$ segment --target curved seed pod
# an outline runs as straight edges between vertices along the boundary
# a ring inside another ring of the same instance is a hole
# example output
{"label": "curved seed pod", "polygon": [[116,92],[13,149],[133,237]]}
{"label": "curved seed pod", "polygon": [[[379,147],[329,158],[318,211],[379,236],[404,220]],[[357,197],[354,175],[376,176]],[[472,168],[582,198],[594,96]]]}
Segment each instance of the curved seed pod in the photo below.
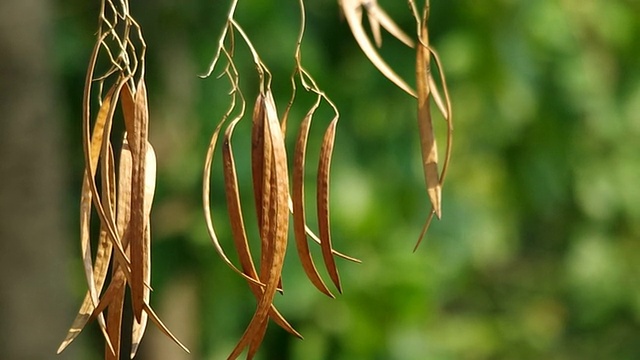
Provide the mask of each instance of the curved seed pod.
{"label": "curved seed pod", "polygon": [[[225,132],[225,138],[223,142],[223,162],[225,182],[225,191],[227,198],[227,204],[234,240],[240,259],[242,269],[246,276],[258,280],[258,275],[254,266],[249,248],[247,237],[242,214],[236,169],[231,144],[231,137],[239,119],[236,119],[230,124]],[[272,304],[268,315],[273,318],[276,323],[284,329],[293,335],[301,338],[301,336],[284,318]],[[262,288],[254,283],[249,281],[250,288],[255,297],[259,299],[262,293]]]}
{"label": "curved seed pod", "polygon": [[[432,87],[434,98],[439,109],[447,122],[447,141],[444,161],[440,176],[440,185],[442,186],[444,182],[451,157],[453,137],[453,113],[444,71],[439,57],[437,53],[434,49],[430,48],[430,52],[432,55],[436,65],[439,71],[441,83],[444,95],[444,104],[438,104],[438,100],[435,96],[441,97],[436,85],[429,85]],[[432,76],[429,76],[430,84],[436,84]]]}
{"label": "curved seed pod", "polygon": [[230,268],[235,272],[243,277],[248,281],[262,287],[266,285],[247,275],[233,264],[222,248],[214,228],[209,197],[210,195],[210,186],[211,168],[218,138],[224,121],[221,121],[214,131],[211,138],[205,159],[203,174],[203,182],[202,201],[206,224],[208,233],[216,250],[219,255],[227,265]]}
{"label": "curved seed pod", "polygon": [[[143,273],[145,286],[143,290],[143,302],[148,304],[150,300],[151,264],[151,251],[150,253],[151,241],[150,214],[155,191],[156,177],[156,158],[155,153],[151,144],[147,142],[146,158],[145,156],[146,165],[144,191],[144,204],[143,208],[145,223],[145,231],[143,245],[143,254],[144,260]],[[133,359],[137,352],[140,343],[145,332],[148,319],[148,312],[142,311],[140,322],[134,319],[132,327],[132,342],[130,354],[130,358]]]}
{"label": "curved seed pod", "polygon": [[318,101],[306,115],[301,123],[294,153],[294,161],[292,179],[292,207],[294,226],[294,231],[298,255],[304,270],[308,278],[317,289],[331,298],[335,297],[329,290],[318,273],[310,253],[309,247],[307,241],[305,212],[304,209],[304,171],[306,148],[311,121],[314,112],[319,104]]}
{"label": "curved seed pod", "polygon": [[[130,354],[130,358],[133,359],[137,352],[145,332],[148,321],[148,313],[143,309],[140,321],[133,319],[132,332],[132,338]],[[151,262],[150,250],[150,242],[151,236],[150,227],[150,223],[148,220],[145,226],[145,237],[144,241],[145,247],[144,255],[147,262],[144,273],[145,285],[149,284],[151,280],[150,266]],[[150,300],[150,292],[151,290],[149,286],[144,286],[143,293],[144,304],[149,304]]]}
{"label": "curved seed pod", "polygon": [[[429,46],[427,25],[428,11],[428,3],[426,4],[420,25],[420,43],[418,43],[416,72],[418,88],[418,117],[426,185],[432,206],[432,210],[426,220],[415,247],[414,251],[418,248],[434,216],[441,218],[441,191],[450,161],[453,136],[453,122],[452,109],[445,77],[441,62],[436,51]],[[433,134],[429,104],[431,96],[434,100],[435,104],[447,123],[446,153],[441,172],[438,175],[437,164],[437,148]],[[433,58],[439,74],[444,96],[441,95],[430,69],[431,57]]]}
{"label": "curved seed pod", "polygon": [[[62,352],[80,333],[89,320],[89,316],[99,301],[98,296],[103,286],[111,257],[112,240],[108,239],[107,231],[102,224],[96,258],[94,266],[92,259],[90,232],[90,222],[92,199],[92,195],[89,178],[94,179],[102,145],[105,124],[116,88],[114,84],[109,90],[98,113],[88,144],[88,154],[89,170],[85,170],[81,195],[80,237],[84,268],[88,286],[88,291],[78,313],[71,326],[65,338],[57,350],[58,354]],[[104,335],[107,345],[113,350],[106,329],[104,318],[100,313],[98,320],[100,328]]]}
{"label": "curved seed pod", "polygon": [[[128,142],[125,134],[120,154],[120,161],[118,175],[118,186],[116,206],[116,225],[118,234],[123,240],[123,247],[128,250],[128,237],[125,237],[130,218],[131,208],[132,156]],[[126,286],[126,279],[120,265],[114,264],[111,284],[114,284],[113,298],[108,304],[106,308],[107,312],[107,328],[109,332],[110,340],[113,344],[113,348],[110,352],[105,349],[105,359],[116,360],[120,357],[122,320],[124,301]]]}
{"label": "curved seed pod", "polygon": [[[120,293],[124,291],[124,287],[126,284],[126,279],[122,271],[114,271],[113,275],[109,284],[109,285],[103,294],[100,300],[91,313],[88,318],[87,322],[91,322],[99,316],[118,298]],[[109,339],[109,343],[111,343],[112,334],[114,330],[107,327],[107,332]],[[115,346],[112,345],[111,347],[114,351],[115,355]]]}
{"label": "curved seed pod", "polygon": [[337,121],[336,117],[329,125],[324,136],[321,148],[317,179],[317,196],[318,222],[322,253],[326,268],[334,284],[340,293],[342,292],[339,275],[333,255],[330,230],[329,209],[329,186],[330,166],[334,143]]}
{"label": "curved seed pod", "polygon": [[[90,242],[90,217],[93,194],[90,183],[93,179],[95,187],[95,178],[98,164],[101,156],[101,151],[105,138],[107,119],[112,112],[111,107],[115,105],[114,98],[116,90],[116,85],[113,85],[105,97],[103,103],[98,112],[89,143],[89,155],[87,161],[88,168],[84,175],[81,202],[81,237],[83,257],[84,264],[90,291],[96,305],[99,291],[96,291],[92,274],[92,268]],[[104,158],[103,162],[109,160]],[[104,173],[109,175],[109,172]],[[105,186],[103,181],[103,187]],[[107,176],[102,177],[107,178]]]}
{"label": "curved seed pod", "polygon": [[[131,266],[131,277],[130,286],[134,318],[137,322],[141,322],[144,299],[145,283],[144,269],[146,260],[145,255],[145,208],[145,179],[148,136],[148,123],[149,119],[146,86],[142,77],[137,86],[134,96],[133,120],[129,119],[130,114],[124,111],[125,123],[127,130],[127,138],[131,151],[132,161],[131,184],[131,211],[128,229],[128,236]],[[125,92],[129,90],[128,84],[125,84]]]}
{"label": "curved seed pod", "polygon": [[268,319],[265,319],[263,323],[261,323],[254,337],[249,345],[249,349],[247,355],[247,360],[252,360],[255,355],[258,351],[262,341],[266,335]]}
{"label": "curved seed pod", "polygon": [[362,0],[341,0],[340,3],[345,17],[349,25],[355,39],[362,50],[375,67],[385,76],[395,84],[410,95],[416,97],[415,91],[403,80],[398,76],[382,58],[376,50],[364,31],[362,24]]}
{"label": "curved seed pod", "polygon": [[[269,272],[270,262],[273,256],[274,248],[273,241],[275,229],[278,225],[274,217],[273,213],[278,191],[275,164],[275,159],[271,150],[271,169],[265,177],[265,186],[262,188],[265,192],[263,199],[264,206],[268,211],[269,216],[264,216],[260,231],[261,237],[261,250],[260,271],[259,276],[263,282]],[[282,278],[279,277],[277,291],[283,294]],[[267,142],[271,145],[271,139]]]}
{"label": "curved seed pod", "polygon": [[[274,166],[271,140],[268,131],[264,94],[259,93],[254,108],[252,119],[252,150],[251,154],[252,168],[252,175],[258,225],[261,240],[260,279],[264,281],[263,276],[268,270],[266,266],[267,260],[272,250],[270,242],[267,239],[267,233],[272,225],[270,222],[270,217],[264,215],[269,211],[271,202],[274,199],[273,194]],[[278,291],[282,292],[282,284],[280,278],[278,286]]]}
{"label": "curved seed pod", "polygon": [[272,140],[272,146],[275,165],[275,188],[276,198],[271,202],[269,214],[273,219],[273,223],[277,225],[272,227],[268,239],[273,242],[273,255],[267,261],[268,272],[265,280],[266,286],[257,306],[256,312],[238,343],[228,358],[233,359],[237,358],[246,346],[250,344],[254,348],[260,344],[267,322],[267,316],[275,295],[283,266],[287,243],[289,214],[288,207],[288,175],[285,146],[277,116],[273,99],[269,89],[265,96],[265,107],[267,115],[269,135]]}
{"label": "curved seed pod", "polygon": [[[443,100],[442,96],[433,78],[433,76],[429,75],[428,79],[432,97],[439,110],[445,119],[449,119],[449,112],[447,106]],[[430,50],[433,55],[433,50],[430,49]]]}
{"label": "curved seed pod", "polygon": [[421,25],[421,42],[417,45],[416,70],[416,80],[418,92],[418,118],[419,132],[424,173],[427,190],[432,207],[434,209],[436,217],[441,218],[441,188],[437,166],[438,162],[437,146],[433,131],[432,120],[430,110],[430,95],[431,93],[428,79],[430,71],[430,52],[428,48],[428,36],[426,22]]}
{"label": "curved seed pod", "polygon": [[361,0],[360,2],[367,12],[372,34],[378,47],[381,47],[382,41],[381,37],[380,26],[387,30],[394,37],[402,42],[409,47],[414,47],[414,42],[407,34],[403,32],[397,24],[389,17],[387,13],[379,7],[376,0],[367,0],[365,1]]}
{"label": "curved seed pod", "polygon": [[252,150],[251,154],[253,187],[256,211],[259,228],[262,228],[263,214],[265,210],[263,202],[263,191],[265,173],[271,170],[271,155],[264,153],[271,150],[269,144],[265,147],[265,141],[268,140],[265,136],[265,119],[264,98],[261,92],[258,94],[254,108],[252,119]]}
{"label": "curved seed pod", "polygon": [[[90,271],[87,280],[89,287],[76,317],[70,327],[65,338],[58,348],[57,353],[60,354],[82,331],[89,320],[94,308],[99,302],[98,295],[102,291],[109,267],[113,245],[111,241],[107,238],[107,230],[101,224],[100,234],[96,256],[95,264],[92,264],[91,257],[90,231],[89,227],[91,210],[91,191],[89,188],[86,171],[85,173],[82,189],[80,227],[80,232],[81,244],[85,269]],[[113,352],[114,350],[106,326],[103,314],[98,314],[98,324],[104,336],[107,347]],[[93,131],[92,140],[96,144],[102,141],[102,126],[96,126]],[[100,146],[92,148],[92,161],[97,162]],[[110,185],[111,198],[115,197],[115,187]],[[110,151],[109,161],[113,164],[113,155]],[[116,182],[113,178],[111,184]]]}
{"label": "curved seed pod", "polygon": [[113,347],[106,346],[105,351],[105,360],[118,360],[120,356],[122,320],[126,284],[126,280],[120,266],[116,265],[114,273],[113,272],[111,283],[115,285],[114,289],[113,298],[108,304],[107,309],[107,328],[111,343]]}
{"label": "curved seed pod", "polygon": [[371,33],[373,36],[375,44],[379,49],[382,45],[382,38],[380,21],[377,17],[372,15],[373,11],[373,8],[377,8],[377,0],[370,0],[365,2],[361,5],[367,10],[368,17]]}
{"label": "curved seed pod", "polygon": [[225,191],[227,202],[227,207],[235,246],[241,265],[242,270],[246,275],[258,280],[256,276],[256,270],[254,265],[246,236],[243,218],[241,211],[236,169],[230,142],[233,131],[239,119],[239,117],[231,123],[226,130],[222,149]]}
{"label": "curved seed pod", "polygon": [[[149,285],[151,281],[151,253],[150,249],[151,237],[150,217],[152,204],[155,191],[156,175],[156,157],[152,145],[147,142],[144,160],[145,164],[145,173],[143,193],[142,210],[144,225],[144,238],[142,244],[143,261],[142,265],[143,277],[143,301],[140,322],[134,319],[132,331],[131,359],[135,356],[145,331],[149,317],[157,325],[159,329],[185,351],[190,352],[164,325],[153,311],[149,305],[151,288]],[[133,157],[127,138],[124,138],[120,159],[118,203],[118,231],[122,233],[130,231],[129,227],[131,215],[131,196],[130,192],[132,180]],[[107,306],[116,309],[115,317],[120,305],[120,293],[124,291],[126,281],[120,267],[116,265],[118,270],[114,275],[112,283],[100,302],[106,302],[102,309]],[[126,242],[131,238],[127,235],[122,237]],[[123,244],[130,249],[130,243]],[[108,311],[109,317],[113,311]]]}
{"label": "curved seed pod", "polygon": [[[249,247],[244,224],[242,212],[240,206],[240,199],[236,169],[231,146],[231,136],[240,118],[237,118],[230,124],[225,132],[225,138],[223,144],[223,164],[225,180],[225,191],[227,198],[227,203],[235,245],[239,255],[243,272],[257,281],[262,281],[258,276],[254,265]],[[262,151],[254,151],[255,147],[252,146],[252,166],[254,170],[254,195],[257,196],[256,203],[259,203],[258,212],[258,218],[262,241],[262,257],[269,253],[268,244],[265,240],[264,231],[265,226],[268,226],[268,218],[263,215],[269,204],[271,197],[264,194],[270,187],[270,183],[266,180],[264,180],[260,177],[267,176],[271,173],[271,169],[265,165],[259,168],[255,163],[265,154],[271,154],[263,147]],[[258,134],[252,137],[258,143],[271,145],[268,139],[264,139],[262,134]],[[256,194],[256,190],[255,183],[260,183],[260,192]],[[263,272],[264,260],[261,263],[261,273]],[[265,130],[264,125],[258,126],[261,130]],[[266,159],[263,163],[270,164]]]}
{"label": "curved seed pod", "polygon": [[125,151],[126,156],[130,156],[130,169],[123,170],[121,174],[123,178],[130,177],[130,192],[128,210],[128,223],[126,228],[124,240],[127,244],[131,260],[131,273],[130,286],[134,320],[132,327],[132,347],[130,355],[134,356],[144,333],[149,316],[163,332],[182,348],[188,351],[166,328],[155,315],[149,305],[150,295],[151,266],[150,243],[150,214],[155,190],[156,164],[155,152],[148,141],[148,123],[149,119],[146,86],[142,76],[133,95],[128,83],[124,86],[122,106],[125,123],[128,155]]}
{"label": "curved seed pod", "polygon": [[[117,213],[116,222],[118,233],[121,238],[125,239],[124,234],[130,221],[131,207],[131,185],[132,161],[132,156],[128,140],[124,137],[119,159],[117,206]],[[129,244],[125,242],[125,247]]]}
{"label": "curved seed pod", "polygon": [[[120,342],[121,315],[124,302],[124,286],[121,293],[117,294],[115,302],[109,305],[115,309],[107,312],[106,327],[107,332],[111,341],[105,343],[105,359],[116,359],[116,355],[119,354]],[[107,157],[107,161],[108,165],[104,167],[103,186],[102,193],[107,195],[103,197],[107,200],[107,205],[108,213],[113,217],[117,210],[117,190],[116,185],[115,163],[112,147],[108,142]],[[121,273],[122,279],[126,279],[123,271],[121,267],[116,264],[117,270]],[[109,249],[113,250],[113,246],[109,246]],[[104,315],[99,314],[98,319]],[[118,328],[114,330],[114,324]],[[121,305],[116,305],[119,301]],[[119,231],[118,236],[122,235]],[[115,277],[112,274],[112,279]]]}
{"label": "curved seed pod", "polygon": [[[261,232],[266,235],[262,238],[262,246],[260,276],[261,280],[266,282],[269,278],[271,268],[273,265],[275,254],[275,242],[278,225],[276,215],[277,211],[278,191],[280,191],[277,182],[277,170],[275,167],[275,159],[272,159],[272,167],[269,180],[270,184],[269,188],[268,201],[269,207],[268,216],[265,216],[265,229]],[[255,331],[251,337],[248,350],[247,359],[252,359],[257,352],[265,336],[268,324],[268,318],[266,318],[256,326]],[[282,278],[278,274],[278,278],[276,291],[281,291],[282,287]]]}
{"label": "curved seed pod", "polygon": [[[107,237],[106,230],[101,230],[94,270],[95,287],[99,293],[104,284],[111,256],[112,243]],[[60,354],[82,331],[90,319],[91,314],[95,307],[90,293],[88,290],[76,317],[67,333],[65,338],[57,350],[57,354]],[[109,339],[104,318],[101,313],[97,318],[100,328],[106,340],[107,346],[113,348]],[[100,301],[96,297],[95,304]]]}
{"label": "curved seed pod", "polygon": [[[85,159],[85,178],[87,187],[92,196],[88,197],[83,195],[83,199],[88,198],[90,202],[81,205],[81,212],[91,211],[91,201],[95,207],[101,224],[107,232],[107,237],[113,244],[115,251],[115,262],[121,264],[124,274],[128,279],[130,275],[130,271],[129,258],[125,255],[121,240],[117,233],[115,222],[109,210],[105,211],[101,197],[98,191],[95,179],[95,175],[98,161],[101,156],[107,156],[109,145],[108,145],[110,129],[115,110],[116,103],[121,93],[121,90],[126,80],[121,78],[113,85],[113,92],[112,96],[102,103],[97,115],[94,127],[100,131],[101,142],[92,141],[91,137],[90,94],[92,74],[97,56],[97,50],[100,44],[96,44],[94,51],[85,80],[85,89],[83,97],[83,148]],[[95,155],[99,148],[101,150],[98,156]],[[85,216],[81,214],[81,219]]]}
{"label": "curved seed pod", "polygon": [[[85,180],[82,185],[87,184],[88,191],[91,193],[90,202],[81,206],[81,212],[86,210],[84,205],[88,206],[90,212],[92,201],[102,225],[107,230],[108,238],[113,244],[115,251],[115,261],[122,265],[126,278],[130,276],[128,259],[121,244],[121,239],[117,236],[114,222],[105,211],[96,185],[95,176],[98,161],[100,156],[106,155],[108,148],[104,140],[108,142],[109,136],[104,136],[110,131],[116,103],[121,93],[121,90],[127,79],[126,77],[120,77],[106,95],[112,94],[104,99],[97,114],[94,128],[100,132],[101,143],[92,139],[91,122],[91,87],[96,63],[101,45],[109,33],[104,33],[99,38],[93,48],[85,78],[83,98],[82,137],[85,166]],[[103,149],[99,153],[98,149]]]}

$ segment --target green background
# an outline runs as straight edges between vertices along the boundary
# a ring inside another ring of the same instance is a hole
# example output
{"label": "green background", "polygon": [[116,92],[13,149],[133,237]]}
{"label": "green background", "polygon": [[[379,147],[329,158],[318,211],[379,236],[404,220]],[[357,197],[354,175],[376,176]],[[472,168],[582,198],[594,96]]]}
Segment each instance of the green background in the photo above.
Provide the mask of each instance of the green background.
{"label": "green background", "polygon": [[[321,294],[305,279],[291,240],[283,276],[285,293],[275,301],[282,313],[306,338],[300,342],[272,324],[257,359],[640,359],[640,89],[640,3],[633,0],[486,1],[433,1],[430,22],[430,39],[443,61],[453,105],[455,133],[450,171],[443,192],[442,221],[435,221],[417,253],[411,252],[429,209],[422,173],[416,117],[416,101],[391,84],[367,60],[352,37],[335,1],[307,1],[307,30],[302,49],[303,63],[341,111],[332,168],[331,211],[334,247],[363,261],[360,265],[338,260],[345,293],[332,300]],[[202,165],[209,137],[228,106],[228,85],[225,79],[201,79],[214,53],[229,5],[227,1],[161,1],[133,2],[132,13],[142,26],[147,42],[147,82],[150,100],[150,138],[158,157],[158,181],[153,213],[153,305],[170,329],[192,349],[193,356],[184,355],[151,325],[140,352],[139,359],[222,359],[228,355],[252,316],[255,302],[244,281],[221,263],[206,233],[201,203]],[[64,124],[69,157],[66,211],[75,222],[83,164],[80,138],[82,85],[97,26],[98,1],[58,0],[53,7],[53,60],[65,111]],[[273,91],[281,113],[289,99],[294,47],[300,21],[297,1],[241,0],[235,16],[274,75]],[[254,219],[250,196],[249,119],[245,119],[236,131],[234,143],[247,218]],[[213,217],[224,247],[233,254],[218,156],[212,186]],[[61,277],[73,280],[68,296],[79,306],[84,290],[76,223],[70,221],[69,251],[74,255]],[[381,52],[390,65],[413,84],[414,52],[386,34]],[[331,118],[325,107],[317,114],[311,131],[308,199],[312,199],[314,169],[323,130]],[[238,41],[237,60],[245,95],[252,101],[257,92],[254,70],[245,47]],[[103,350],[95,324],[79,337],[80,359],[99,359]],[[379,4],[411,35],[415,25],[405,1],[379,0]],[[289,137],[293,135],[313,98],[301,94],[290,118]],[[445,122],[435,119],[442,146]],[[69,308],[66,322],[71,323],[74,308]],[[66,329],[55,327],[61,340]],[[313,226],[313,200],[308,201]]]}

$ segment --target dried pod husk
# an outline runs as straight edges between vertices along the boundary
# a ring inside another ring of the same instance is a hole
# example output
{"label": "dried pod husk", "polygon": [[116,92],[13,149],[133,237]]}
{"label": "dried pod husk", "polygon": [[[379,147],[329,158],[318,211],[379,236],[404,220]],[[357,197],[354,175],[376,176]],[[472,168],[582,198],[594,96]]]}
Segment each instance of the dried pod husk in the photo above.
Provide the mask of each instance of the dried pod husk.
{"label": "dried pod husk", "polygon": [[266,267],[268,271],[263,279],[266,285],[258,301],[257,308],[251,321],[238,343],[228,358],[233,359],[237,358],[246,346],[251,345],[248,358],[252,357],[263,338],[270,308],[277,290],[283,266],[286,249],[289,223],[288,193],[288,174],[286,153],[284,141],[279,124],[274,101],[271,93],[268,89],[264,96],[268,134],[271,140],[274,165],[274,179],[271,184],[275,198],[270,202],[268,211],[262,216],[268,216],[271,224],[267,233],[267,239],[272,245],[272,251],[266,259]]}
{"label": "dried pod husk", "polygon": [[320,291],[330,297],[335,297],[327,287],[318,272],[311,256],[307,240],[307,230],[305,213],[304,184],[304,173],[306,149],[311,122],[314,112],[317,107],[318,103],[309,111],[301,122],[297,140],[294,152],[294,158],[292,178],[292,208],[294,224],[294,232],[297,250],[302,266],[307,276],[313,285]]}
{"label": "dried pod husk", "polygon": [[422,162],[427,190],[432,207],[437,217],[441,218],[441,187],[439,177],[437,144],[434,136],[430,104],[431,93],[429,81],[430,71],[430,52],[428,48],[428,36],[426,23],[423,23],[421,31],[421,40],[417,47],[416,66],[416,79],[418,98],[418,124],[422,158]]}
{"label": "dried pod husk", "polygon": [[333,254],[333,250],[330,230],[329,195],[330,167],[336,133],[337,117],[331,121],[331,122],[326,130],[321,147],[318,169],[317,182],[317,200],[318,218],[319,234],[323,259],[329,275],[339,292],[342,293],[341,283]]}

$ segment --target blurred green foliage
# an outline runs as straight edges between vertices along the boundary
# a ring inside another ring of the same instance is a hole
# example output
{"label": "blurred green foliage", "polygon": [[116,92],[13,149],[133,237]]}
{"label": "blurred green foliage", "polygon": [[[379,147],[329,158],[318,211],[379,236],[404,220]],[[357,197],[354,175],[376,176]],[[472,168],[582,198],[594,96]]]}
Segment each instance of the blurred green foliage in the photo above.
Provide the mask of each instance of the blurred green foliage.
{"label": "blurred green foliage", "polygon": [[[418,253],[411,252],[429,208],[420,165],[415,101],[397,89],[366,61],[341,18],[335,1],[307,1],[308,24],[302,61],[341,110],[332,174],[332,222],[336,248],[363,260],[361,265],[339,261],[345,294],[332,301],[316,291],[306,278],[291,246],[283,279],[286,294],[278,297],[276,305],[306,339],[300,342],[272,324],[259,359],[640,359],[640,65],[640,2],[632,0],[492,1],[433,1],[429,34],[444,63],[455,114],[454,154],[443,196],[443,219],[434,223]],[[229,2],[204,0],[132,2],[132,11],[144,29],[148,45],[147,79],[151,105],[151,140],[158,154],[158,188],[154,212],[153,304],[169,304],[177,295],[171,284],[188,283],[195,295],[195,316],[179,321],[191,328],[193,358],[218,359],[227,356],[251,317],[255,303],[243,280],[220,262],[206,234],[201,207],[201,168],[210,134],[229,104],[225,80],[199,79],[212,59]],[[98,1],[58,0],[57,4],[55,61],[64,81],[69,133],[77,135],[72,143],[78,194],[81,170],[80,119],[83,78],[95,31]],[[290,96],[289,76],[293,68],[293,51],[299,24],[297,1],[242,0],[236,15],[274,75],[274,93],[281,112]],[[413,78],[414,53],[386,36],[381,53],[406,79]],[[248,122],[238,127],[235,143],[248,218],[253,216],[249,201]],[[231,250],[219,161],[214,168],[214,220],[226,247]],[[257,93],[252,65],[246,49],[239,45],[237,56],[245,93],[251,100]],[[378,1],[410,33],[415,24],[404,1]],[[311,99],[302,94],[291,116],[290,132],[294,132]],[[318,114],[312,133],[316,148],[328,118]],[[75,213],[78,199],[70,199],[68,210]],[[170,311],[170,305],[160,305],[159,314]],[[78,280],[78,300],[85,289]]]}

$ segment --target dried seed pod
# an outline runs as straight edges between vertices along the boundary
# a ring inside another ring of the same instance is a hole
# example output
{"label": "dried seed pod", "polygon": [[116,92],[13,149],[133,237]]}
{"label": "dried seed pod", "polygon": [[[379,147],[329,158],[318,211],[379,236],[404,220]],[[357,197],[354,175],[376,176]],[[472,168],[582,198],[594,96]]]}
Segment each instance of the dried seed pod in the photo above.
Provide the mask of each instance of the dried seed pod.
{"label": "dried seed pod", "polygon": [[[408,45],[412,44],[411,40],[400,29],[377,5],[375,1],[353,0],[339,0],[344,15],[348,23],[352,33],[356,41],[362,50],[374,66],[385,76],[404,91],[412,96],[416,97],[416,93],[381,57],[367,36],[362,25],[362,7],[367,8],[368,14],[374,19],[374,23],[378,22],[384,26],[393,36]],[[373,33],[376,38],[379,36],[374,28]]]}
{"label": "dried seed pod", "polygon": [[[130,217],[127,234],[131,264],[131,280],[130,287],[135,321],[141,322],[144,299],[145,267],[149,268],[145,254],[145,179],[148,137],[148,123],[149,119],[146,86],[143,78],[140,78],[134,94],[130,89],[128,83],[124,85],[123,99],[133,99],[133,114],[128,110],[123,110],[128,141],[131,152],[132,161],[131,176],[131,192]],[[129,109],[128,105],[123,105],[123,109]]]}
{"label": "dried seed pod", "polygon": [[[249,277],[259,280],[250,252],[240,202],[240,197],[235,163],[231,143],[231,138],[236,125],[239,119],[235,119],[228,127],[225,133],[225,137],[223,143],[223,165],[225,181],[225,191],[227,198],[227,203],[231,226],[235,244],[240,259],[243,272]],[[284,318],[272,304],[269,314],[279,326],[296,336],[302,337]],[[255,297],[259,299],[262,292],[262,287],[252,282],[248,282]]]}
{"label": "dried seed pod", "polygon": [[269,89],[264,96],[268,134],[271,140],[274,165],[274,179],[272,183],[274,198],[270,203],[268,212],[262,215],[270,217],[270,223],[275,225],[269,227],[266,240],[272,243],[272,251],[267,257],[265,267],[268,271],[263,279],[266,285],[260,298],[254,315],[238,343],[228,358],[233,359],[237,358],[246,346],[251,344],[250,358],[264,336],[264,329],[267,325],[267,319],[278,285],[280,278],[286,250],[288,231],[289,212],[288,205],[288,173],[285,146],[277,116],[275,104],[271,93]]}
{"label": "dried seed pod", "polygon": [[340,293],[342,292],[340,280],[338,272],[333,255],[333,250],[331,240],[329,213],[329,187],[330,167],[336,132],[337,118],[335,118],[329,125],[325,133],[321,147],[317,179],[317,197],[318,219],[319,233],[323,258],[328,272],[334,284]]}
{"label": "dried seed pod", "polygon": [[306,275],[317,289],[328,296],[334,298],[335,296],[331,293],[318,273],[310,253],[309,247],[307,241],[307,232],[304,205],[304,172],[306,148],[311,121],[314,112],[319,104],[317,101],[315,106],[311,108],[304,118],[301,124],[294,152],[294,160],[292,180],[292,208],[294,224],[294,232],[297,248],[298,255]]}
{"label": "dried seed pod", "polygon": [[437,217],[441,218],[441,187],[439,178],[437,144],[434,136],[430,105],[431,92],[428,79],[430,75],[430,52],[428,48],[428,37],[426,23],[423,23],[421,30],[421,40],[417,47],[416,66],[416,80],[418,96],[418,121],[422,158],[422,162],[427,190],[432,207]]}
{"label": "dried seed pod", "polygon": [[[421,242],[434,216],[441,218],[441,196],[442,188],[449,164],[452,150],[453,126],[452,109],[443,69],[438,55],[429,45],[427,22],[429,11],[429,6],[427,1],[421,19],[417,19],[420,27],[420,36],[417,48],[416,59],[416,81],[418,92],[418,118],[423,166],[426,186],[431,205],[431,211],[426,220],[414,249],[414,252]],[[433,130],[430,102],[432,98],[447,124],[446,152],[441,172],[438,172],[438,156],[436,140]],[[431,66],[432,58],[437,66],[444,95],[443,97],[432,75]],[[415,16],[417,17],[417,10],[412,2]]]}

